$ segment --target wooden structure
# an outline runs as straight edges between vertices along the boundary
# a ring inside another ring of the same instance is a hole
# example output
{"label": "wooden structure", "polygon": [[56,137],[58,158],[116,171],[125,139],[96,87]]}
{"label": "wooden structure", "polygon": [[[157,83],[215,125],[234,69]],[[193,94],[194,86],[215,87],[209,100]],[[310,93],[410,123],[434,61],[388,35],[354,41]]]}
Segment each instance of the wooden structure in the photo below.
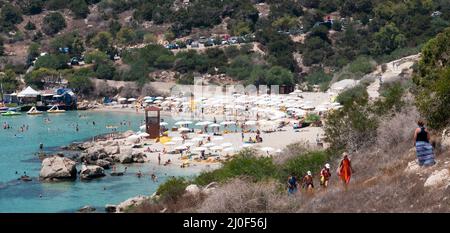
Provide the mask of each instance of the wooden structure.
{"label": "wooden structure", "polygon": [[149,134],[149,138],[152,139],[158,138],[160,135],[160,108],[154,106],[150,106],[146,108],[145,109],[145,110],[146,132]]}

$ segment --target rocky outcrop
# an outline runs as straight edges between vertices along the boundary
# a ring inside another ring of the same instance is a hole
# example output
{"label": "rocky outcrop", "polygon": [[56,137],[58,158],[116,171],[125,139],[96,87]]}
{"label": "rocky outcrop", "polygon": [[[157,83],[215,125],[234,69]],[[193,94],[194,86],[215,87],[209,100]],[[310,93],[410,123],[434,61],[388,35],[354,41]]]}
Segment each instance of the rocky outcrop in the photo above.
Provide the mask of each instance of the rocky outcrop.
{"label": "rocky outcrop", "polygon": [[105,176],[104,170],[102,167],[94,165],[83,165],[80,174],[80,179],[88,180]]}
{"label": "rocky outcrop", "polygon": [[115,205],[107,204],[105,207],[105,211],[108,213],[115,213],[117,209],[117,206]]}
{"label": "rocky outcrop", "polygon": [[188,194],[195,195],[199,193],[200,192],[200,188],[196,185],[194,184],[190,184],[192,185],[188,185],[185,189],[186,193]]}
{"label": "rocky outcrop", "polygon": [[76,179],[77,172],[76,168],[76,164],[74,161],[64,157],[57,156],[53,156],[43,160],[41,169],[39,177],[43,180],[51,181],[68,180],[72,180]]}
{"label": "rocky outcrop", "polygon": [[93,207],[88,205],[86,206],[85,206],[79,209],[78,212],[81,213],[90,213],[95,211],[96,209]]}
{"label": "rocky outcrop", "polygon": [[143,196],[140,195],[126,200],[118,205],[117,205],[116,209],[116,213],[122,213],[128,210],[133,207],[143,204],[145,201],[149,200],[149,197]]}
{"label": "rocky outcrop", "polygon": [[427,179],[424,184],[425,187],[436,186],[443,184],[448,183],[450,179],[450,175],[448,169],[443,169],[439,171],[434,171]]}
{"label": "rocky outcrop", "polygon": [[144,163],[146,158],[148,157],[142,152],[136,151],[132,151],[131,156],[133,160],[133,162],[138,163]]}
{"label": "rocky outcrop", "polygon": [[109,161],[101,159],[97,160],[95,165],[102,167],[104,169],[109,169],[111,167],[112,163]]}
{"label": "rocky outcrop", "polygon": [[108,155],[110,156],[111,155],[119,154],[120,152],[120,147],[118,146],[108,146],[104,147],[104,152]]}

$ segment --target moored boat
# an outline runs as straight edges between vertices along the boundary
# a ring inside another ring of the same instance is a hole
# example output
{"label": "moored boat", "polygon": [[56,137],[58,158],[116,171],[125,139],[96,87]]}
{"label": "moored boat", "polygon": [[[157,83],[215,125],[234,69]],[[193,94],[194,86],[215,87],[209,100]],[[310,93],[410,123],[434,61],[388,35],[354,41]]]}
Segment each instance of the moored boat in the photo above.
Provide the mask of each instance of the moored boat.
{"label": "moored boat", "polygon": [[21,113],[12,111],[8,111],[1,114],[3,116],[10,116],[21,115]]}
{"label": "moored boat", "polygon": [[64,113],[65,111],[66,110],[59,109],[57,105],[53,105],[49,110],[46,111],[49,113]]}
{"label": "moored boat", "polygon": [[42,114],[42,111],[39,111],[35,108],[37,107],[33,107],[26,113],[29,115],[35,115]]}

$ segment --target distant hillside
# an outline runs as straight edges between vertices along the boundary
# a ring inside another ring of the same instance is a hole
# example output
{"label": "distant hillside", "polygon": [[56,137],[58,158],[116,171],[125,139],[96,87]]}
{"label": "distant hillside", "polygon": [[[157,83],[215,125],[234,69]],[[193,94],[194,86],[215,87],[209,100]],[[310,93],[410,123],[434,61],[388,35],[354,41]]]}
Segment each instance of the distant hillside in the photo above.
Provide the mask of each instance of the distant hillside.
{"label": "distant hillside", "polygon": [[[239,82],[257,84],[282,84],[291,85],[304,82],[309,89],[316,85],[323,89],[327,88],[335,72],[343,70],[341,79],[348,77],[357,79],[372,71],[374,62],[380,63],[417,53],[423,43],[450,25],[450,7],[446,0],[411,0],[407,1],[393,0],[312,0],[226,0],[220,1],[198,0],[74,0],[70,1],[48,0],[18,0],[10,1],[0,0],[0,70],[12,69],[16,75],[24,74],[31,65],[35,69],[25,76],[26,84],[41,88],[43,77],[50,77],[56,72],[62,74],[69,81],[69,85],[82,95],[88,96],[95,87],[89,77],[104,79],[138,82],[138,87],[156,79],[148,73],[164,70],[176,72],[176,80],[180,83],[191,83],[194,76],[209,74],[222,74]],[[194,51],[178,51],[178,48],[188,48]],[[247,45],[236,48],[235,44]],[[48,55],[40,58],[45,51]],[[278,78],[270,77],[276,73]]]}

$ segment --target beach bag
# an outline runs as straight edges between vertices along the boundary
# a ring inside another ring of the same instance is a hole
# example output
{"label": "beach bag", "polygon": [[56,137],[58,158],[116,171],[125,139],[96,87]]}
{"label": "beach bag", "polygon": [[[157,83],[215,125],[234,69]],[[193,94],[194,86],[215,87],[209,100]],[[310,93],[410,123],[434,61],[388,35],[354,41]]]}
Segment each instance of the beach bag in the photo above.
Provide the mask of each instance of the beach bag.
{"label": "beach bag", "polygon": [[321,176],[320,180],[320,184],[323,185],[324,185],[325,181],[325,177],[323,176]]}

